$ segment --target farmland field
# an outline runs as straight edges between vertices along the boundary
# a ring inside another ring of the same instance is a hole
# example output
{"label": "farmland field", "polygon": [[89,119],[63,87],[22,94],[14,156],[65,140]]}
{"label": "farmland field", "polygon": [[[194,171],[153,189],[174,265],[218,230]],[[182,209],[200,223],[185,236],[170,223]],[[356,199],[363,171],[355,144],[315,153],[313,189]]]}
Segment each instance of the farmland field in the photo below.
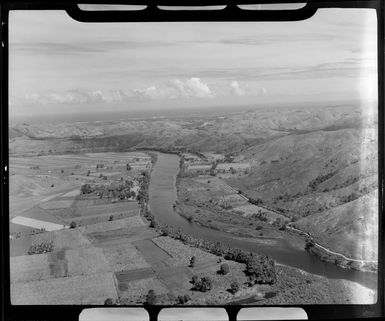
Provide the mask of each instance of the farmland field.
{"label": "farmland field", "polygon": [[[102,304],[108,298],[132,304],[141,304],[145,299],[148,289],[154,289],[161,302],[173,304],[176,296],[180,294],[188,294],[198,302],[198,294],[192,290],[191,277],[196,274],[203,276],[207,274],[216,279],[215,284],[224,291],[229,287],[230,278],[218,278],[217,273],[219,267],[216,256],[167,237],[159,235],[140,215],[140,207],[136,199],[122,200],[114,192],[119,185],[126,184],[134,193],[138,193],[138,185],[143,169],[151,167],[150,156],[139,153],[99,153],[95,154],[42,156],[24,158],[20,157],[11,159],[11,196],[15,201],[26,198],[31,200],[29,208],[24,201],[22,211],[11,212],[18,207],[11,208],[10,225],[13,236],[10,240],[11,246],[11,277],[12,303],[19,304]],[[26,254],[32,245],[38,246],[42,244],[53,244],[53,252],[30,255]],[[243,281],[243,266],[231,261],[232,276]],[[218,179],[214,178],[211,187],[221,191],[226,187],[229,195],[235,194],[229,187]],[[195,267],[187,266],[192,256],[200,257]],[[36,228],[32,222],[40,222],[45,229]],[[125,167],[126,162],[130,162],[130,171]],[[203,184],[198,178],[195,184]],[[217,295],[209,294],[206,299]],[[20,179],[25,181],[24,185],[20,184]],[[90,191],[82,192],[86,188]]]}

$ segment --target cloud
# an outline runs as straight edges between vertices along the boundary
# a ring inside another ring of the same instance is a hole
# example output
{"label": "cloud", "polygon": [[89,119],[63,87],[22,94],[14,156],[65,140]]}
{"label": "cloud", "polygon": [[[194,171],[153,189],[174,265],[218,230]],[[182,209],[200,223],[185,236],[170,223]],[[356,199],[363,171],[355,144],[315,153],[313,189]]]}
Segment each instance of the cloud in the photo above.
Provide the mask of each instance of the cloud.
{"label": "cloud", "polygon": [[262,87],[260,90],[259,94],[262,96],[267,96],[268,92],[266,88]]}
{"label": "cloud", "polygon": [[20,99],[13,99],[15,105],[32,104],[38,105],[57,104],[83,104],[104,103],[127,102],[146,102],[151,101],[187,99],[195,98],[206,99],[217,98],[229,96],[264,96],[268,93],[265,88],[244,82],[240,83],[236,80],[229,82],[219,82],[209,85],[196,76],[185,80],[175,79],[156,85],[152,85],[140,88],[132,88],[109,90],[93,89],[95,90],[79,88],[72,89],[62,92],[36,92],[27,94]]}
{"label": "cloud", "polygon": [[246,91],[240,87],[239,83],[236,81],[232,81],[230,86],[231,86],[233,93],[238,96],[244,96],[246,93]]}
{"label": "cloud", "polygon": [[200,98],[207,97],[211,97],[214,95],[213,94],[207,84],[205,84],[200,81],[200,78],[190,78],[186,83],[188,90],[191,93],[197,97],[202,97]]}
{"label": "cloud", "polygon": [[209,98],[214,97],[215,95],[208,85],[204,83],[198,77],[192,77],[184,82],[178,79],[168,82],[167,85],[176,91],[177,96],[190,98],[188,97]]}

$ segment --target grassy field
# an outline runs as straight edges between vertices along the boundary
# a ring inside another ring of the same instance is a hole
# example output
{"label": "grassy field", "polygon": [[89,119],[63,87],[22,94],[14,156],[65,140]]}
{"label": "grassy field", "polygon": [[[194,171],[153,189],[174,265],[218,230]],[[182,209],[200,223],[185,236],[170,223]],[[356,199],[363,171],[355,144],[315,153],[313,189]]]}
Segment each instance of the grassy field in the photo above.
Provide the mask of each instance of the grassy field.
{"label": "grassy field", "polygon": [[56,278],[52,278],[39,281],[23,282],[11,283],[11,303],[15,305],[27,304],[42,305],[59,305],[66,304],[70,305],[77,304],[87,305],[88,304],[103,304],[105,299],[109,297],[117,299],[117,292],[115,286],[113,274],[110,272],[102,273],[87,275],[80,275],[72,277]]}

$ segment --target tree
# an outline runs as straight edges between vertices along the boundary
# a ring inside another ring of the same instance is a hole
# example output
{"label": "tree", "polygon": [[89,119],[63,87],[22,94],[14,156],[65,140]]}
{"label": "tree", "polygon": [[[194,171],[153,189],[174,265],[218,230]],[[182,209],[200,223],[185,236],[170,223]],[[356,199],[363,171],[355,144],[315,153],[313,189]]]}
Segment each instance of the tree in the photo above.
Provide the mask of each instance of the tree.
{"label": "tree", "polygon": [[305,250],[309,250],[311,248],[315,246],[315,243],[313,239],[309,238],[306,240],[305,246]]}
{"label": "tree", "polygon": [[151,218],[150,225],[148,225],[152,228],[156,228],[158,225],[154,218]]}
{"label": "tree", "polygon": [[81,190],[82,194],[88,194],[92,192],[93,191],[90,184],[85,184],[81,186]]}
{"label": "tree", "polygon": [[220,269],[220,273],[224,275],[228,274],[229,272],[229,267],[227,263],[223,263],[225,264],[221,264]]}
{"label": "tree", "polygon": [[237,281],[233,281],[230,285],[230,290],[234,295],[237,291],[238,293],[239,288],[239,285]]}
{"label": "tree", "polygon": [[70,223],[70,227],[71,229],[76,228],[77,225],[75,221],[73,221]]}
{"label": "tree", "polygon": [[110,215],[109,220],[109,221],[113,221],[113,215]]}
{"label": "tree", "polygon": [[190,263],[190,267],[194,267],[196,262],[196,258],[194,255],[192,258],[191,256]]}
{"label": "tree", "polygon": [[213,285],[212,284],[212,280],[208,277],[202,277],[195,285],[194,289],[202,292],[206,292],[211,290]]}
{"label": "tree", "polygon": [[104,305],[110,306],[114,304],[114,303],[112,298],[108,298],[104,301]]}
{"label": "tree", "polygon": [[187,293],[186,295],[185,293],[184,298],[185,303],[186,303],[191,300],[191,298]]}
{"label": "tree", "polygon": [[275,283],[276,279],[275,263],[272,259],[267,256],[250,255],[246,263],[246,270],[248,275],[254,279],[254,283],[265,284],[271,284]]}
{"label": "tree", "polygon": [[178,296],[178,303],[180,304],[184,304],[191,300],[190,296],[188,294],[184,294],[186,295]]}
{"label": "tree", "polygon": [[152,289],[150,289],[146,297],[145,305],[146,304],[150,305],[154,305],[156,304],[157,298],[154,290]]}
{"label": "tree", "polygon": [[195,274],[192,278],[192,282],[194,285],[198,282],[198,278]]}

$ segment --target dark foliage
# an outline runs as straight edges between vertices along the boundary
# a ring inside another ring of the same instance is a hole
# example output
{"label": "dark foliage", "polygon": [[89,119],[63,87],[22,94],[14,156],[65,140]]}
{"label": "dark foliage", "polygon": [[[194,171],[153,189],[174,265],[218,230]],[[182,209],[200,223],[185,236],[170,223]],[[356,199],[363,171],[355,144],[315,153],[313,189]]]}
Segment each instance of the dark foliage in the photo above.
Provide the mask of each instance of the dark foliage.
{"label": "dark foliage", "polygon": [[276,280],[275,262],[270,257],[264,256],[250,255],[246,263],[246,273],[250,276],[254,283],[263,284],[274,284]]}
{"label": "dark foliage", "polygon": [[189,266],[192,267],[194,267],[196,262],[196,257],[194,256],[192,257],[191,257]]}
{"label": "dark foliage", "polygon": [[90,184],[85,184],[81,186],[81,190],[82,194],[88,194],[93,192],[94,191]]}
{"label": "dark foliage", "polygon": [[212,285],[212,280],[208,277],[202,277],[201,279],[196,282],[193,289],[197,291],[204,292],[210,291],[212,289],[213,283]]}
{"label": "dark foliage", "polygon": [[230,290],[234,295],[237,291],[238,293],[239,288],[239,285],[237,281],[233,281],[230,285]]}
{"label": "dark foliage", "polygon": [[155,305],[157,301],[157,297],[154,290],[152,289],[150,289],[146,297],[146,299],[145,304],[150,305]]}
{"label": "dark foliage", "polygon": [[221,264],[220,269],[220,273],[224,275],[228,274],[229,272],[229,267],[227,263],[223,263],[225,264]]}
{"label": "dark foliage", "polygon": [[114,303],[114,302],[112,298],[108,298],[104,301],[104,305],[110,306],[115,304]]}

